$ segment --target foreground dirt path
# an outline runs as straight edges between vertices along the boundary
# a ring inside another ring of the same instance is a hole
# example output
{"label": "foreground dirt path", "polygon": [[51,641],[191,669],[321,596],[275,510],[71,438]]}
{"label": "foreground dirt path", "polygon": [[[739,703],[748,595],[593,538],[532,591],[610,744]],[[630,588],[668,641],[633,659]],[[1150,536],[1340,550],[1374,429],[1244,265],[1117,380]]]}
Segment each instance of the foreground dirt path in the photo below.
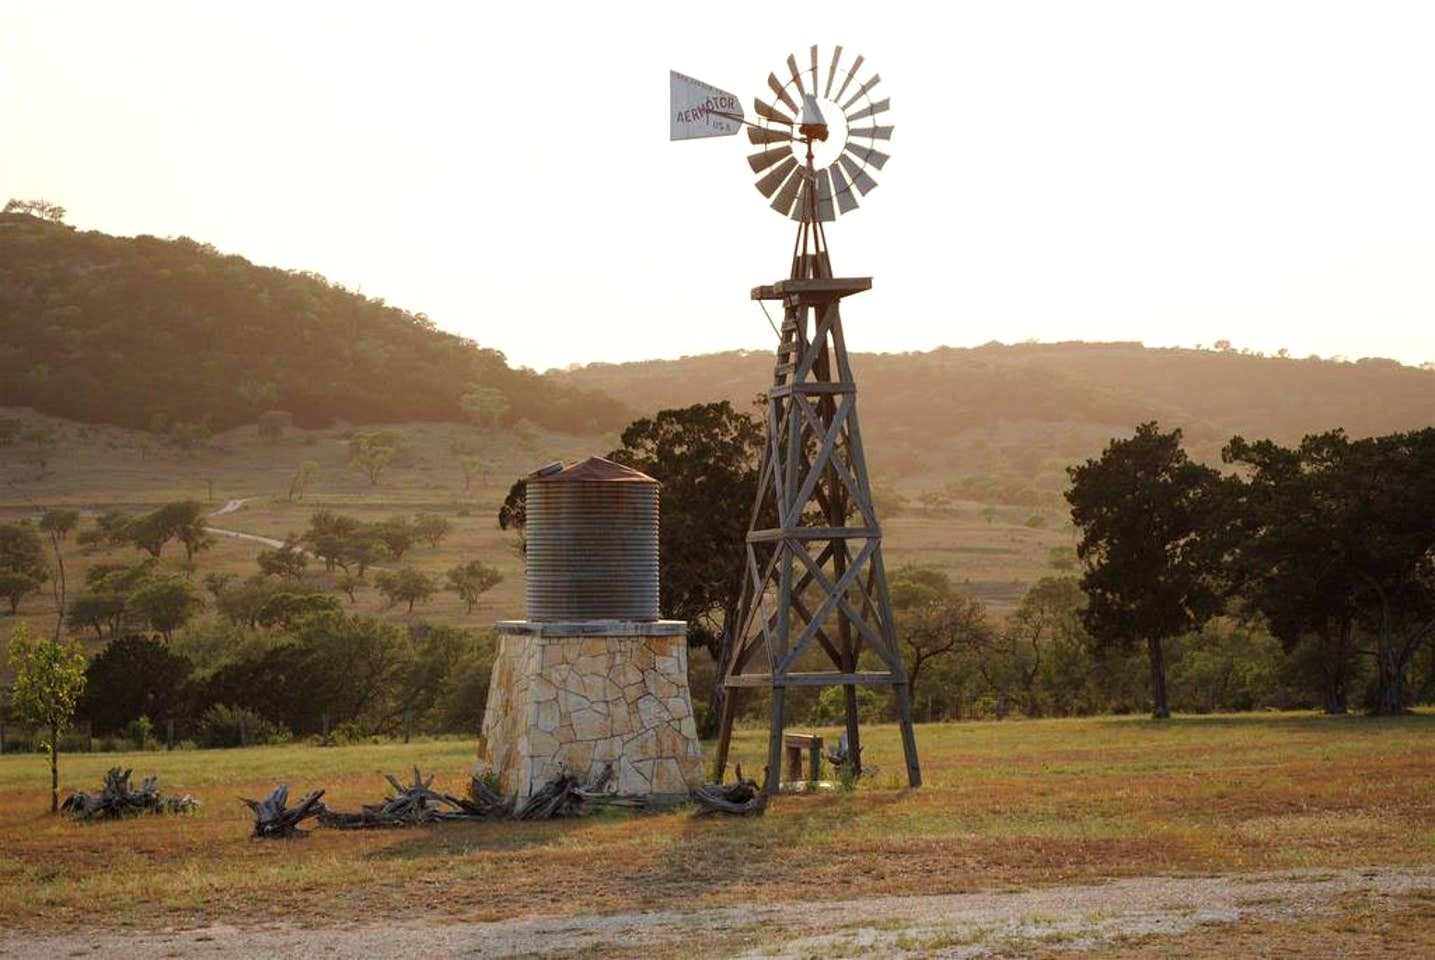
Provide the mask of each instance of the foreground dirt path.
{"label": "foreground dirt path", "polygon": [[746,907],[595,914],[559,918],[529,917],[485,923],[408,922],[320,929],[270,925],[242,929],[228,926],[140,933],[78,932],[56,937],[6,937],[0,940],[0,956],[9,958],[72,957],[118,953],[151,957],[415,957],[505,958],[542,955],[807,957],[853,955],[970,957],[1117,949],[1124,956],[1164,955],[1178,945],[1184,956],[1229,956],[1231,936],[1245,935],[1244,948],[1261,950],[1262,931],[1280,931],[1282,949],[1322,951],[1323,936],[1368,934],[1344,956],[1412,955],[1408,949],[1435,942],[1435,867],[1425,869],[1316,870],[1201,877],[1152,877],[1018,891],[804,903],[778,902]]}

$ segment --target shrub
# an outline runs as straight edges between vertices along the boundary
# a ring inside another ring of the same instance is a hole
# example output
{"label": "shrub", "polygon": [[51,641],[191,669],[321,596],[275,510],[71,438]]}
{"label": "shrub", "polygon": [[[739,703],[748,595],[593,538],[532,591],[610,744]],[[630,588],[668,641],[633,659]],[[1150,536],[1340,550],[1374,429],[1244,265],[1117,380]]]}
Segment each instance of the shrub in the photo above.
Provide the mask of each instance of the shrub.
{"label": "shrub", "polygon": [[[819,696],[812,712],[812,722],[816,725],[833,725],[845,723],[845,710],[842,686],[826,687]],[[870,686],[857,686],[856,691],[859,719],[862,724],[877,723],[885,720],[887,711],[884,699]]]}
{"label": "shrub", "polygon": [[364,743],[369,739],[361,725],[354,722],[347,722],[336,725],[331,731],[329,741],[330,745],[350,745]]}
{"label": "shrub", "polygon": [[694,700],[692,706],[696,728],[700,735],[707,731],[715,728],[713,713],[711,706],[706,701]]}
{"label": "shrub", "polygon": [[148,716],[143,714],[129,725],[129,735],[137,750],[147,750],[154,725]]}
{"label": "shrub", "polygon": [[282,725],[271,722],[258,713],[243,707],[215,704],[202,717],[199,725],[198,740],[201,746],[213,748],[236,747],[244,745],[258,745],[288,742],[292,738],[289,730]]}

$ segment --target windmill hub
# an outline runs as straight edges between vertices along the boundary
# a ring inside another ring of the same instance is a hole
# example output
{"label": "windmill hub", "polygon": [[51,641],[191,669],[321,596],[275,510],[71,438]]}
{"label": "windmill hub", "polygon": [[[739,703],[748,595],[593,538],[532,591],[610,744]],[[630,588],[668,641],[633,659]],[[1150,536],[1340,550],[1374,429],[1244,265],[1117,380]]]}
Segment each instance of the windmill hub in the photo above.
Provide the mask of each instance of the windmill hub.
{"label": "windmill hub", "polygon": [[828,138],[828,127],[822,110],[815,96],[811,94],[805,94],[803,98],[803,107],[799,129],[799,134],[810,146],[813,140],[825,142]]}

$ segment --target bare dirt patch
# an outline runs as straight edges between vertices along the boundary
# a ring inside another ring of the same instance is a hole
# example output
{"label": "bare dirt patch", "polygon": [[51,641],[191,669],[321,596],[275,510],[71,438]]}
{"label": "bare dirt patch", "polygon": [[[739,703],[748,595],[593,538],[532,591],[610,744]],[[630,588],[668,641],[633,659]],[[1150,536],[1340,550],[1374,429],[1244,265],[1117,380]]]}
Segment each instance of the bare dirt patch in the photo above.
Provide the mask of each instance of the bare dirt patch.
{"label": "bare dirt patch", "polygon": [[1435,942],[1435,870],[1349,869],[1194,877],[1146,877],[1017,891],[815,902],[791,901],[691,910],[674,909],[447,923],[396,922],[312,930],[279,923],[242,929],[224,925],[136,934],[78,931],[59,937],[17,937],[0,940],[0,955],[17,958],[97,955],[119,951],[151,956],[318,956],[507,958],[538,955],[689,956],[699,942],[707,955],[794,958],[873,954],[887,956],[1051,956],[1100,946],[1104,955],[1131,957],[1176,951],[1194,957],[1227,956],[1277,947],[1276,953],[1344,944],[1351,956],[1420,955]]}

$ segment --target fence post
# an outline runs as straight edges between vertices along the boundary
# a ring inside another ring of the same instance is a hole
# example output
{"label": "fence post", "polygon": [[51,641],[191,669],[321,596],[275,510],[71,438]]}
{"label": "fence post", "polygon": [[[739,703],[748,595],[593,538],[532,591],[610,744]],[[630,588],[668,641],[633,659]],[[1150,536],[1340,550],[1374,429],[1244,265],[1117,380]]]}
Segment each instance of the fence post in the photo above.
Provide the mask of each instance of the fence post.
{"label": "fence post", "polygon": [[411,741],[413,718],[412,710],[405,710],[404,717],[404,743],[407,744]]}
{"label": "fence post", "polygon": [[174,733],[175,727],[174,720],[172,717],[167,719],[166,728],[166,751],[172,751],[174,744]]}
{"label": "fence post", "polygon": [[86,739],[87,743],[86,752],[93,752],[94,750],[93,746],[92,725],[91,721],[85,720],[84,722]]}
{"label": "fence post", "polygon": [[247,746],[247,731],[244,716],[241,714],[238,719],[239,733],[240,734],[241,746]]}
{"label": "fence post", "polygon": [[0,755],[3,755],[5,750],[6,728],[5,721],[0,718]]}
{"label": "fence post", "polygon": [[321,717],[322,729],[322,741],[325,746],[329,745],[330,741],[330,718],[328,712],[323,712]]}

